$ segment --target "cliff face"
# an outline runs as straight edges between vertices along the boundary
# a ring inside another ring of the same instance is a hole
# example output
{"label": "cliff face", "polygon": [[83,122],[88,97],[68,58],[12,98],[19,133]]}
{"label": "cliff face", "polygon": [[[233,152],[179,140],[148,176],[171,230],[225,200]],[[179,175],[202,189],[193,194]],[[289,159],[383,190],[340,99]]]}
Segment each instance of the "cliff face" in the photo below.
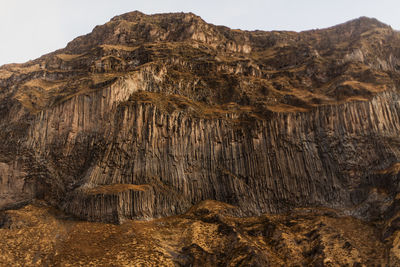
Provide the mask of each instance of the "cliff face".
{"label": "cliff face", "polygon": [[[242,118],[234,113],[228,113],[222,118],[201,118],[189,116],[180,110],[165,112],[161,107],[135,99],[122,101],[115,107],[109,101],[122,96],[113,96],[112,92],[126,92],[127,96],[133,94],[128,90],[135,90],[134,82],[125,81],[102,91],[78,96],[53,108],[40,113],[33,122],[34,127],[28,129],[27,144],[44,159],[45,167],[34,174],[45,179],[35,181],[46,199],[54,200],[66,211],[91,220],[116,220],[120,218],[155,217],[181,213],[195,203],[207,199],[214,199],[237,205],[243,210],[242,215],[259,214],[265,212],[282,212],[294,207],[319,205],[353,210],[354,205],[363,204],[374,189],[384,190],[384,198],[393,198],[398,191],[396,177],[377,173],[398,161],[398,135],[400,124],[398,114],[398,96],[396,92],[384,92],[367,101],[360,101],[336,105],[319,106],[309,112],[297,113],[272,113],[266,121],[255,118]],[[371,211],[355,209],[354,213],[369,217]],[[62,195],[62,200],[55,197],[54,192]],[[136,189],[128,186],[132,184],[139,185]],[[46,168],[51,163],[53,168]]]}
{"label": "cliff face", "polygon": [[362,18],[327,29],[302,32],[246,32],[208,24],[193,14],[164,14],[148,16],[137,11],[113,18],[109,23],[95,28],[92,33],[73,40],[65,48],[24,64],[3,65],[0,71],[0,208],[11,208],[40,198],[68,213],[88,221],[121,222],[127,219],[152,218],[184,213],[194,204],[210,199],[236,205],[234,215],[245,216],[285,212],[300,207],[329,207],[361,219],[378,223],[385,239],[396,240],[399,183],[400,141],[399,100],[400,34],[374,19]]}

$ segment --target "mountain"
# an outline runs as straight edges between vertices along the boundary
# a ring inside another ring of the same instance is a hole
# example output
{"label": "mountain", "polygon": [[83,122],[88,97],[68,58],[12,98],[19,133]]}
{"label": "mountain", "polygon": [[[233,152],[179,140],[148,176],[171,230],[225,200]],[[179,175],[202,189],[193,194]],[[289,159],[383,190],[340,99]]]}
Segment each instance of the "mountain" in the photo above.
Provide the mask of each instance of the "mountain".
{"label": "mountain", "polygon": [[[0,230],[7,238],[3,241],[1,261],[35,264],[107,264],[129,264],[134,258],[147,265],[217,266],[335,265],[380,265],[397,266],[400,262],[399,186],[400,156],[399,84],[400,78],[400,33],[375,19],[363,17],[330,28],[300,32],[234,30],[209,24],[192,13],[179,13],[147,15],[136,11],[115,17],[89,34],[74,39],[64,48],[23,64],[9,64],[0,67],[0,206]],[[105,254],[108,242],[117,246],[129,245]],[[128,242],[124,233],[131,233],[134,242],[143,242],[140,247]],[[11,251],[16,245],[28,256],[22,258]],[[38,232],[44,237],[37,243],[30,237]],[[98,241],[92,244],[86,243],[85,238]],[[87,235],[74,229],[88,230]],[[37,256],[38,246],[44,253]],[[70,256],[79,254],[79,261]]]}

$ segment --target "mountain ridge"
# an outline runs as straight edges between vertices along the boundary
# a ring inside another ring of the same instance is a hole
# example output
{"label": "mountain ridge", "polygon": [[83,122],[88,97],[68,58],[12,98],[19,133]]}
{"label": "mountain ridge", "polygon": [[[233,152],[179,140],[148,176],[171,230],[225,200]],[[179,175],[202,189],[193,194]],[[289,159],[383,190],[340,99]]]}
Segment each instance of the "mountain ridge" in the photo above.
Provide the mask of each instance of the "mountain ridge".
{"label": "mountain ridge", "polygon": [[[89,34],[75,39],[64,48],[24,64],[4,65],[0,70],[0,209],[31,203],[26,208],[0,213],[0,230],[13,236],[13,227],[18,227],[18,217],[30,223],[20,225],[28,232],[45,223],[30,211],[47,214],[47,205],[57,208],[63,215],[50,216],[52,222],[65,224],[64,217],[116,224],[109,229],[124,229],[130,220],[173,219],[173,215],[183,222],[190,217],[191,231],[197,231],[196,224],[213,233],[227,249],[213,251],[195,238],[188,237],[188,245],[176,254],[163,250],[161,254],[178,262],[192,262],[204,258],[215,265],[219,256],[224,263],[235,250],[239,258],[251,251],[249,260],[262,267],[269,257],[255,247],[263,246],[277,262],[286,263],[285,251],[296,254],[303,264],[333,262],[331,255],[343,255],[336,263],[367,264],[360,255],[369,255],[373,244],[382,244],[385,252],[377,251],[376,262],[389,261],[394,266],[400,262],[397,252],[399,229],[399,141],[400,121],[399,108],[400,34],[376,20],[363,17],[334,27],[303,32],[245,32],[208,24],[193,14],[178,13],[148,16],[137,11],[115,17]],[[345,238],[350,245],[343,244],[339,234],[322,224],[339,225],[352,224]],[[358,224],[377,234],[368,239],[352,240]],[[298,232],[297,224],[305,229],[295,246],[283,237]],[[290,212],[305,208],[319,215],[307,220],[307,212],[290,218]],[[285,225],[265,219],[263,213],[289,221]],[[235,207],[227,216],[219,213],[221,207]],[[94,232],[104,226],[88,223]],[[331,241],[316,233],[329,233]],[[242,234],[250,245],[239,242]],[[284,249],[270,252],[280,243]],[[254,230],[247,220],[258,226]],[[144,227],[154,228],[151,222]]]}
{"label": "mountain ridge", "polygon": [[[110,70],[96,70],[96,64],[101,66],[102,63],[100,62],[97,63],[91,62],[91,66],[85,66],[85,56],[80,54],[70,54],[73,49],[74,43],[77,43],[76,46],[81,47],[80,49],[89,49],[84,54],[88,55],[89,58],[86,60],[88,63],[97,57],[101,56],[102,54],[109,57],[106,63],[107,65],[117,64],[121,71],[126,72],[131,68],[133,71],[136,67],[135,64],[143,65],[143,63],[159,60],[160,57],[166,57],[171,49],[179,49],[183,51],[179,53],[186,53],[187,56],[190,53],[202,55],[206,60],[203,64],[207,64],[207,60],[211,62],[217,60],[217,62],[214,62],[218,64],[219,57],[234,57],[233,53],[237,53],[235,51],[242,51],[237,55],[239,57],[231,63],[243,65],[246,62],[247,66],[240,66],[243,69],[244,67],[249,71],[257,73],[255,76],[270,76],[268,73],[262,73],[262,69],[260,73],[260,67],[269,69],[272,75],[277,75],[273,71],[289,71],[298,69],[303,65],[304,67],[308,68],[306,73],[301,72],[298,75],[302,77],[310,75],[310,72],[315,72],[315,68],[322,67],[326,69],[325,65],[330,64],[328,62],[321,62],[321,60],[331,61],[332,59],[324,59],[324,55],[322,53],[328,53],[328,58],[331,52],[329,47],[324,48],[319,48],[321,51],[310,49],[310,46],[316,45],[314,44],[317,40],[310,40],[310,36],[317,36],[318,39],[321,39],[319,32],[324,32],[324,30],[317,31],[318,33],[315,35],[314,31],[304,32],[303,33],[262,32],[262,34],[268,35],[272,45],[271,48],[263,48],[265,50],[253,52],[250,54],[248,53],[250,51],[244,52],[244,54],[241,53],[252,46],[244,44],[241,40],[249,37],[239,37],[239,41],[243,43],[237,44],[233,40],[230,46],[225,47],[222,51],[217,53],[223,53],[217,57],[210,52],[213,49],[219,49],[215,44],[208,44],[211,46],[205,47],[205,50],[204,49],[195,48],[205,42],[205,45],[207,45],[207,41],[203,35],[200,34],[201,32],[196,34],[191,32],[185,34],[189,34],[189,41],[182,41],[177,42],[172,39],[172,42],[169,43],[174,45],[170,48],[164,44],[164,47],[154,47],[154,48],[143,46],[147,41],[143,40],[139,42],[139,45],[128,43],[128,44],[121,44],[119,40],[115,39],[115,32],[118,32],[120,26],[112,24],[118,21],[127,21],[122,18],[134,15],[133,18],[140,17],[152,22],[153,18],[156,22],[155,24],[151,22],[150,25],[159,25],[157,23],[165,23],[169,25],[168,23],[162,21],[169,18],[173,18],[175,14],[147,16],[141,13],[130,13],[114,18],[107,25],[111,23],[111,26],[96,27],[93,32],[87,35],[80,37],[69,43],[66,48],[51,53],[28,64],[35,67],[37,71],[46,71],[46,68],[44,64],[47,64],[46,61],[54,62],[56,65],[55,66],[60,66],[66,70],[70,68],[79,71],[79,69],[83,67],[81,74],[77,73],[78,75],[86,75],[93,72],[101,73],[112,73]],[[335,61],[332,62],[332,64],[339,65],[338,68],[341,68],[346,65],[339,62],[338,64],[336,59],[341,57],[343,61],[355,61],[354,63],[359,64],[357,62],[363,63],[363,61],[372,61],[366,64],[373,64],[377,66],[373,68],[396,68],[396,66],[400,66],[396,60],[391,61],[384,58],[380,59],[368,59],[368,54],[370,49],[374,49],[375,48],[366,47],[364,52],[360,49],[360,46],[368,46],[363,44],[356,45],[354,51],[346,51],[348,53],[344,55],[335,55]],[[335,34],[338,35],[336,32],[339,30],[340,32],[339,36],[343,35],[341,28],[354,24],[363,24],[361,22],[367,20],[369,25],[385,25],[380,23],[373,19],[362,18],[355,20],[333,27],[326,29],[325,31],[333,31]],[[113,54],[125,52],[133,52],[146,54],[133,61],[126,61]],[[379,28],[384,30],[383,33],[378,32],[371,36],[378,36],[379,38],[392,39],[394,38],[390,36],[394,34],[397,43],[399,38],[397,35],[388,27]],[[218,26],[208,26],[201,18],[183,13],[177,13],[179,16],[178,20],[189,19],[189,23],[193,18],[196,18],[196,24],[199,20],[203,26],[205,25],[214,29],[214,32],[218,29]],[[144,29],[135,30],[138,26],[133,26],[134,28],[128,32],[141,35],[140,36],[149,36],[149,33],[151,30],[145,28],[150,26],[145,26],[147,22],[143,24]],[[6,77],[13,74],[13,67],[18,69],[18,66],[24,66],[24,65],[9,65],[3,68],[3,73],[6,73],[1,76]],[[295,87],[294,89],[301,89],[306,83],[310,83],[310,80],[302,81],[293,85],[288,84],[288,81],[283,81],[288,88]],[[325,97],[323,92],[323,95],[310,96],[316,100],[311,100],[315,102],[326,102],[322,98]],[[160,27],[152,26],[151,27],[157,27],[152,30],[156,37],[150,37],[149,38],[161,38],[161,37],[157,37],[159,35],[161,36]],[[265,90],[262,87],[271,88],[278,87],[278,92],[280,85],[273,84],[259,85],[260,88],[259,90]],[[279,44],[274,45],[274,39],[279,40],[280,37],[286,43],[285,46],[281,48]],[[308,100],[305,101],[294,94],[294,102],[298,101],[299,102],[307,105]],[[319,84],[312,84],[312,88],[325,84],[326,86],[329,86],[329,83],[326,83],[323,77],[322,81],[318,81]],[[233,39],[235,35],[239,34],[238,32],[227,30],[228,28],[223,28],[225,33],[228,32]],[[226,38],[218,32],[214,34],[215,36],[222,36],[222,39],[217,41],[219,43],[227,43]],[[93,43],[92,48],[88,48],[87,45],[81,45],[79,40],[84,40],[81,42],[86,43]],[[375,80],[383,76],[380,73],[367,74],[371,76],[379,76],[375,78]],[[104,36],[99,41],[98,38],[92,36],[96,36],[96,31],[99,31],[99,35]],[[306,90],[298,93],[308,94],[311,88],[305,88]],[[270,57],[272,60],[260,61],[259,58]],[[320,60],[311,60],[310,64],[307,61],[312,56]],[[298,55],[298,52],[295,52],[302,49],[304,51],[302,56]],[[286,66],[282,65],[280,58],[284,57],[286,55],[287,59],[282,60]],[[384,77],[384,80],[381,82],[388,85],[390,82]],[[154,42],[159,44],[157,46],[163,46],[162,41],[159,40]],[[287,46],[288,38],[293,40],[289,41],[293,43],[289,47]],[[369,37],[362,37],[361,34],[357,35],[359,40],[361,38],[368,39]],[[102,40],[109,37],[110,41],[105,41],[104,45]],[[180,54],[176,55],[181,62],[182,59]],[[367,89],[366,93],[373,94],[373,92],[368,92],[369,90],[365,87],[362,89]],[[198,36],[202,36],[202,40],[196,40]],[[269,43],[262,38],[261,43]],[[157,51],[165,50],[165,55]],[[382,62],[390,62],[391,64],[389,65],[387,63],[383,65],[381,64]],[[287,76],[288,74],[283,73],[282,75],[279,74],[277,76]],[[276,36],[276,34],[284,34],[285,36]],[[383,57],[390,57],[390,55],[382,55]],[[327,39],[331,44],[332,38]],[[109,32],[108,35],[104,34],[104,31]],[[194,36],[197,36],[194,40],[190,39]],[[94,39],[91,41],[86,40],[87,38]],[[163,49],[153,52],[154,49]],[[315,103],[309,103],[308,105],[315,105]],[[316,75],[317,80],[320,80],[318,75]],[[240,32],[240,34],[246,34],[246,32]],[[135,62],[132,67],[128,66]],[[272,55],[279,55],[279,58]],[[181,25],[177,29],[178,33]],[[254,32],[257,36],[259,32]],[[326,70],[331,72],[336,70]],[[343,70],[340,70],[340,74],[342,74]],[[262,97],[259,93],[257,97]],[[165,36],[163,38],[169,38],[168,36]],[[296,38],[300,38],[300,42]],[[186,48],[187,52],[183,52]],[[287,63],[294,60],[292,63]],[[72,73],[72,78],[75,79]],[[50,81],[57,80],[57,79],[53,79]],[[360,73],[357,75],[364,75]],[[273,92],[274,90],[267,90]],[[49,71],[52,69],[50,66]],[[168,64],[168,63],[162,63],[162,64]],[[296,71],[293,74],[296,75]],[[248,95],[244,96],[248,98]],[[274,97],[278,97],[275,94]],[[119,33],[117,35],[122,35]],[[289,34],[289,37],[286,35]],[[83,60],[80,60],[81,57]],[[115,74],[118,76],[118,73]],[[360,83],[357,84],[360,86]],[[92,51],[96,47],[96,49]]]}

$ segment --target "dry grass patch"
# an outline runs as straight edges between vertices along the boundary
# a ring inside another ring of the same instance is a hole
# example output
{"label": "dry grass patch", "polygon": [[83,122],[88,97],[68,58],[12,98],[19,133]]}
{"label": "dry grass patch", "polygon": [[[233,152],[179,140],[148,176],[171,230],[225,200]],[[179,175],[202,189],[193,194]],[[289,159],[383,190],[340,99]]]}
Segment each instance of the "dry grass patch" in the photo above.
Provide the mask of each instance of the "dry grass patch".
{"label": "dry grass patch", "polygon": [[143,185],[123,184],[114,184],[110,185],[104,185],[98,186],[94,188],[89,189],[86,191],[89,195],[104,194],[115,194],[130,190],[139,191],[143,191],[143,192],[148,190],[152,187],[149,185]]}
{"label": "dry grass patch", "polygon": [[0,79],[7,79],[12,76],[13,73],[9,71],[5,70],[0,70]]}
{"label": "dry grass patch", "polygon": [[358,90],[366,90],[374,93],[378,93],[386,90],[387,88],[388,87],[384,84],[374,84],[350,80],[351,81],[346,81],[341,84],[341,85],[345,86],[349,86]]}
{"label": "dry grass patch", "polygon": [[267,106],[267,109],[273,112],[305,112],[309,111],[309,109],[301,107],[293,106],[285,104],[278,104],[276,105],[271,105]]}
{"label": "dry grass patch", "polygon": [[400,171],[400,162],[396,163],[395,163],[389,167],[385,169],[377,171],[374,173],[381,174],[386,174],[397,175]]}
{"label": "dry grass patch", "polygon": [[136,50],[139,46],[131,46],[133,47],[129,46],[119,45],[115,45],[103,44],[105,45],[101,45],[99,46],[105,50],[119,50],[128,51],[132,51]]}
{"label": "dry grass patch", "polygon": [[56,57],[57,57],[64,61],[69,61],[73,60],[82,56],[84,54],[57,54]]}
{"label": "dry grass patch", "polygon": [[47,91],[50,90],[51,90],[64,85],[66,83],[64,82],[60,82],[50,81],[42,79],[32,79],[34,80],[30,80],[22,85],[22,86],[33,87],[39,87]]}

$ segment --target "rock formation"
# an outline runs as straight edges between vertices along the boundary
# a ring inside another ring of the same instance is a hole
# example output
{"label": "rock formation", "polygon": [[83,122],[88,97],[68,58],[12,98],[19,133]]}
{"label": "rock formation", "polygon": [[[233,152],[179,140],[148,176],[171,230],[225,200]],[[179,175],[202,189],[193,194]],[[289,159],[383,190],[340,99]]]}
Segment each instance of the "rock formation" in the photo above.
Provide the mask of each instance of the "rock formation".
{"label": "rock formation", "polygon": [[299,209],[285,215],[263,215],[259,217],[238,218],[232,215],[232,206],[214,201],[205,201],[192,207],[189,211],[182,215],[157,219],[150,221],[136,221],[128,220],[119,225],[79,221],[68,219],[58,211],[40,202],[33,205],[28,205],[18,210],[8,210],[0,222],[0,261],[1,265],[42,266],[347,266],[387,266],[389,262],[396,266],[386,254],[386,250],[375,227],[351,217],[344,217],[333,210],[325,209]]}
{"label": "rock formation", "polygon": [[[322,207],[335,210],[341,216],[349,215],[374,225],[373,230],[380,231],[379,242],[387,242],[387,252],[375,252],[387,264],[394,266],[398,263],[399,224],[400,104],[400,34],[377,20],[364,17],[326,29],[301,32],[286,32],[242,31],[209,24],[193,14],[160,14],[149,16],[136,11],[114,18],[104,25],[96,27],[90,34],[76,38],[64,48],[24,64],[9,64],[0,68],[0,209],[16,208],[40,199],[66,213],[84,220],[118,223],[131,219],[147,219],[183,214],[193,206],[207,200],[224,202],[236,207],[231,215],[240,217],[285,213],[299,208]],[[194,245],[187,251],[203,251]]]}

